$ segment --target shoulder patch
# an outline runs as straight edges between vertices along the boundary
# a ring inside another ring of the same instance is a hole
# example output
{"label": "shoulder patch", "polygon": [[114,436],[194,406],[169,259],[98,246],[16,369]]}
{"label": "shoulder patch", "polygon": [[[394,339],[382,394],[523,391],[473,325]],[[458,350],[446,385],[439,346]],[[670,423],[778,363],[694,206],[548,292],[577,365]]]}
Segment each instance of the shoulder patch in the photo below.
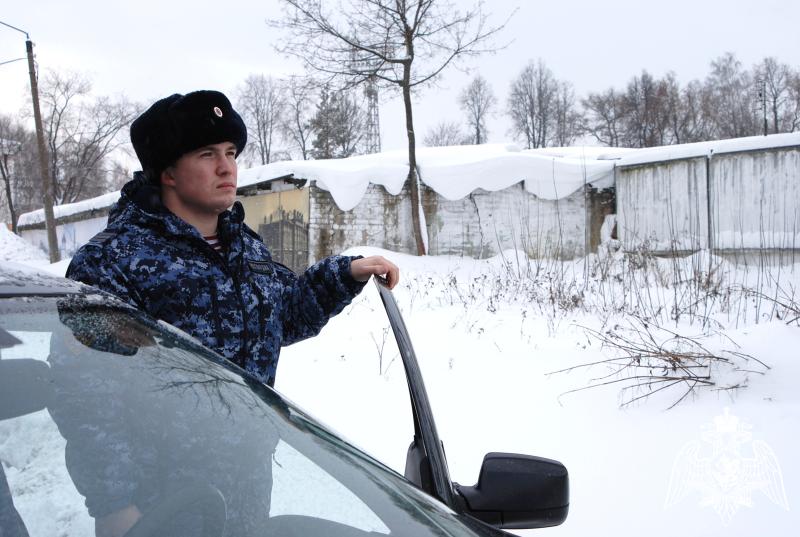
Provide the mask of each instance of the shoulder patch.
{"label": "shoulder patch", "polygon": [[119,234],[115,232],[104,231],[97,234],[88,241],[87,244],[91,244],[93,245],[100,246],[112,238],[117,236]]}
{"label": "shoulder patch", "polygon": [[271,265],[272,265],[272,261],[265,261],[247,260],[250,269],[257,273],[266,274],[273,274],[274,270]]}

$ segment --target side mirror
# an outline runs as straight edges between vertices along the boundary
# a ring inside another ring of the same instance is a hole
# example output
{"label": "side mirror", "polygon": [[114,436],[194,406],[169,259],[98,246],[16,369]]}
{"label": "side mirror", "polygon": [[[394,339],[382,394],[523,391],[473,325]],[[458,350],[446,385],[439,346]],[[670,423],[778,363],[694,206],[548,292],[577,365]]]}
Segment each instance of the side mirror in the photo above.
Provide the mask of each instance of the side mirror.
{"label": "side mirror", "polygon": [[499,528],[518,529],[550,527],[561,524],[567,517],[569,506],[569,481],[567,469],[560,462],[544,458],[524,455],[503,453],[490,453],[485,456],[477,484],[473,486],[456,485],[456,489],[466,505],[464,511],[474,517]]}

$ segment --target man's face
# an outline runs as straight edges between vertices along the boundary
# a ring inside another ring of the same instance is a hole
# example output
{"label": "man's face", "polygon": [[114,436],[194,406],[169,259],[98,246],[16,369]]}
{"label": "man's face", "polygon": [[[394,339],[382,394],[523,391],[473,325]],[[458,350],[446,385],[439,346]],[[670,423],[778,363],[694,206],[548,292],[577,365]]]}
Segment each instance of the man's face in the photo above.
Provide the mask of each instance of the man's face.
{"label": "man's face", "polygon": [[203,147],[183,155],[171,166],[162,173],[162,193],[167,194],[171,210],[180,216],[186,215],[218,215],[232,205],[235,201],[237,181],[236,147],[233,143],[225,142]]}

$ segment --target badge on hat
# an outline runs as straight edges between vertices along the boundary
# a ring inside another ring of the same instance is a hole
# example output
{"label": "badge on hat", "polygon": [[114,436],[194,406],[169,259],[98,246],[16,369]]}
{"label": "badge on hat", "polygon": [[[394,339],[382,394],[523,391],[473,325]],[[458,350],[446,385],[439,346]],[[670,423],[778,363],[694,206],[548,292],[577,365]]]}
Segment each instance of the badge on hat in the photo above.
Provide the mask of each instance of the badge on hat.
{"label": "badge on hat", "polygon": [[214,114],[218,117],[221,118],[223,117],[223,113],[222,111],[219,107],[215,106],[213,109]]}

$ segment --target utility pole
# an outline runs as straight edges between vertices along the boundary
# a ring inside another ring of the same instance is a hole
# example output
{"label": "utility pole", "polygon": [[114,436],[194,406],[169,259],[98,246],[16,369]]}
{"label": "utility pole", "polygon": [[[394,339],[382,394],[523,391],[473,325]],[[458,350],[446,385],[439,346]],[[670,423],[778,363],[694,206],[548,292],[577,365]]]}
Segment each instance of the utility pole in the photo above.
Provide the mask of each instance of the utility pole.
{"label": "utility pole", "polygon": [[50,260],[52,264],[60,260],[60,255],[57,239],[52,197],[49,166],[45,144],[39,101],[38,86],[33,53],[33,45],[27,32],[1,21],[2,25],[26,35],[26,49],[30,80],[30,84],[39,157],[40,172],[43,189],[43,202]]}

